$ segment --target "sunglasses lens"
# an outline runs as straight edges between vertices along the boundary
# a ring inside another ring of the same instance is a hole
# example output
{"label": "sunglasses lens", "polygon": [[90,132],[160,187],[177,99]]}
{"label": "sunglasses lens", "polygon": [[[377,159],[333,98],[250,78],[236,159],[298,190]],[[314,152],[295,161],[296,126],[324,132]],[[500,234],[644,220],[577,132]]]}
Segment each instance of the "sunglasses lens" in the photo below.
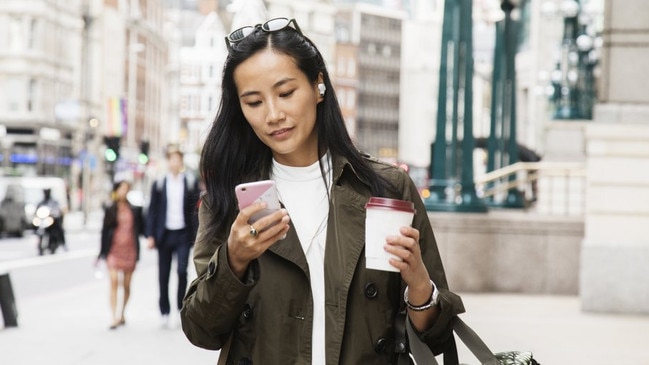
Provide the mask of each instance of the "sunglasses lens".
{"label": "sunglasses lens", "polygon": [[280,30],[288,26],[290,22],[290,20],[286,18],[276,18],[270,20],[262,25],[262,29],[267,32],[272,32]]}
{"label": "sunglasses lens", "polygon": [[234,43],[239,41],[243,39],[252,33],[254,29],[255,28],[251,26],[247,26],[238,29],[232,32],[228,37],[229,41]]}
{"label": "sunglasses lens", "polygon": [[257,30],[259,29],[267,33],[279,31],[288,27],[292,22],[295,30],[298,34],[303,35],[294,19],[280,18],[276,18],[270,20],[263,24],[258,24],[254,26],[246,26],[238,29],[230,33],[226,38],[226,46],[228,47],[228,51],[232,51],[233,45],[247,37]]}

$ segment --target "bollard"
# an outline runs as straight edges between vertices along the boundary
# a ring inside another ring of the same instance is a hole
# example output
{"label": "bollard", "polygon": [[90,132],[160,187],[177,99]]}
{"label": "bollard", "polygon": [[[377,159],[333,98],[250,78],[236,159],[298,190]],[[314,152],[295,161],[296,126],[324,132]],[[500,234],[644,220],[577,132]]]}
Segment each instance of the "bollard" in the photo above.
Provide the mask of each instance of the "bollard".
{"label": "bollard", "polygon": [[0,273],[0,309],[2,312],[4,323],[4,328],[13,327],[17,327],[17,310],[14,296],[9,275],[8,273]]}

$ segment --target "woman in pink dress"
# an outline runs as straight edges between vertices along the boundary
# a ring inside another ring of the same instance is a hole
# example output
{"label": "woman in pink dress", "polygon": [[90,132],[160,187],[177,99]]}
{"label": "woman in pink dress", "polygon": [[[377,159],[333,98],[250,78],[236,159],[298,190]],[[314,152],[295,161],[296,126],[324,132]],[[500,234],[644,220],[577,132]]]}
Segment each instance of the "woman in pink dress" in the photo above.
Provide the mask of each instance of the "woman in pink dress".
{"label": "woman in pink dress", "polygon": [[[98,259],[105,259],[110,279],[110,302],[112,317],[111,330],[125,324],[125,309],[130,296],[130,286],[132,275],[139,257],[139,238],[142,226],[142,209],[130,204],[126,198],[130,188],[130,184],[124,180],[114,184],[111,199],[112,203],[106,208],[101,235],[101,248]],[[121,307],[118,312],[118,291],[120,284],[120,278],[123,291]]]}

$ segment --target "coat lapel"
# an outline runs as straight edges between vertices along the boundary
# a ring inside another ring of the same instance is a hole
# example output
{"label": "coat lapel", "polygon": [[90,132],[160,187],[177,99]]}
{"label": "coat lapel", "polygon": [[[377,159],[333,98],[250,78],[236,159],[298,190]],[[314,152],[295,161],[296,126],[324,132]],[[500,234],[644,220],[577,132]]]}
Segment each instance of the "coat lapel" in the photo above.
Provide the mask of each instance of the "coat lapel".
{"label": "coat lapel", "polygon": [[309,279],[309,275],[308,264],[303,250],[298,238],[297,233],[293,225],[291,225],[285,239],[278,241],[269,248],[269,251],[295,264],[301,268]]}
{"label": "coat lapel", "polygon": [[364,231],[365,211],[364,207],[367,197],[346,184],[338,184],[334,182],[332,192],[332,201],[330,205],[329,220],[325,253],[325,303],[327,354],[328,363],[338,363],[341,349],[350,287],[356,271],[362,260],[361,256],[364,251]]}

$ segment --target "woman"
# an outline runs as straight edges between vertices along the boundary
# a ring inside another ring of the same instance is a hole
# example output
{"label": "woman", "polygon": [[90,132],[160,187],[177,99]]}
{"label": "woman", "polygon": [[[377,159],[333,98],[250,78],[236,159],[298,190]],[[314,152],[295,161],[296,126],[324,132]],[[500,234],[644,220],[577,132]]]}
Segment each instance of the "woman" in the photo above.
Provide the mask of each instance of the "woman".
{"label": "woman", "polygon": [[[209,349],[222,349],[221,356],[229,363],[280,364],[392,364],[397,362],[396,340],[402,332],[398,313],[405,310],[404,291],[409,288],[407,314],[419,338],[438,354],[452,342],[450,322],[452,316],[463,311],[461,300],[449,291],[433,233],[425,209],[415,186],[404,171],[359,153],[350,139],[322,56],[313,43],[301,33],[294,19],[277,18],[257,26],[238,29],[225,39],[230,53],[224,64],[221,105],[202,152],[201,167],[207,190],[199,210],[199,229],[195,245],[194,260],[198,276],[189,287],[181,313],[183,329],[192,344]],[[413,201],[417,210],[412,227],[402,227],[401,235],[387,238],[385,250],[403,259],[390,261],[400,273],[365,269],[364,244],[365,204],[372,195]],[[263,202],[238,210],[233,188],[239,183],[264,179],[275,180],[283,208],[249,225],[248,218],[265,207]]]}
{"label": "woman", "polygon": [[[139,237],[142,226],[142,208],[131,205],[126,198],[130,188],[130,184],[124,180],[114,184],[112,192],[112,202],[106,209],[101,234],[101,247],[98,259],[105,259],[110,279],[110,302],[112,318],[110,329],[115,329],[125,324],[125,311],[130,295],[130,287],[132,276],[139,258]],[[123,291],[121,308],[118,313],[117,301],[120,277]]]}

